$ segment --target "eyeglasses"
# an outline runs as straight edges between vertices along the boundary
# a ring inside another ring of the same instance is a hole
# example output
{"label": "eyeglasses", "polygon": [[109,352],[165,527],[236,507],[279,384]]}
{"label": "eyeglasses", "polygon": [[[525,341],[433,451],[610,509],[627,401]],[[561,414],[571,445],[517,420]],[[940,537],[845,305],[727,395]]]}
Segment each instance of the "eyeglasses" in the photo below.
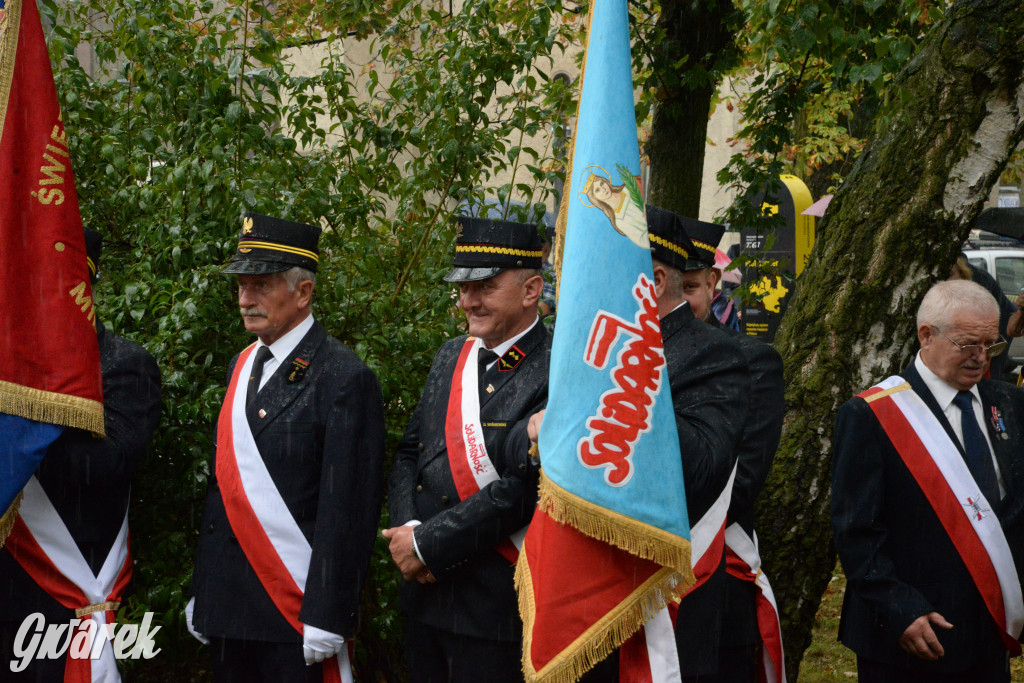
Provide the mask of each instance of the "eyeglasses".
{"label": "eyeglasses", "polygon": [[980,350],[989,359],[998,356],[1006,350],[1008,346],[1008,342],[1000,336],[999,341],[989,343],[961,345],[940,331],[938,327],[931,326],[938,332],[948,341],[956,347],[963,355],[976,356]]}

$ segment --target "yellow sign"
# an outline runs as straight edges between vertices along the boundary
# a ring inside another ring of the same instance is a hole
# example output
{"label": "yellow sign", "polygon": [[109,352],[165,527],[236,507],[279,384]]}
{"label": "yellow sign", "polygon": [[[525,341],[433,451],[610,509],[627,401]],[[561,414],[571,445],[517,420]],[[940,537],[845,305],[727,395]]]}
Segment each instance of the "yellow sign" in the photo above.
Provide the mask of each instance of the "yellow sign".
{"label": "yellow sign", "polygon": [[779,177],[786,186],[794,202],[795,224],[795,273],[798,277],[805,266],[814,243],[815,232],[815,223],[814,216],[805,215],[801,213],[812,205],[813,199],[805,183],[793,175],[784,174]]}

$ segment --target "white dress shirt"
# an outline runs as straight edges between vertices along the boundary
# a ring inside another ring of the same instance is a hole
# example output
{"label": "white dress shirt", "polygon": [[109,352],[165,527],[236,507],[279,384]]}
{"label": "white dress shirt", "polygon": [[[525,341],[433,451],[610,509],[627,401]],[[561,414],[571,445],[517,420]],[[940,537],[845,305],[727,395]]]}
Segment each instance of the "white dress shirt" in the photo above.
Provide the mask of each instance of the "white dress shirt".
{"label": "white dress shirt", "polygon": [[[960,444],[964,446],[961,421],[962,417],[960,408],[952,402],[959,390],[951,386],[933,372],[925,364],[918,352],[915,362],[915,366],[927,387],[932,394],[949,423]],[[986,441],[998,481],[1000,497],[1005,497],[1006,491],[1003,477],[997,460],[994,455],[991,440],[985,424],[982,401],[976,384],[970,390],[975,417]]]}
{"label": "white dress shirt", "polygon": [[273,356],[264,362],[259,388],[261,390],[273,374],[291,355],[296,347],[313,325],[314,321],[314,316],[310,313],[307,317],[294,328],[283,335],[270,345],[266,345],[262,341],[258,341],[254,352],[258,352],[260,347],[267,346]]}

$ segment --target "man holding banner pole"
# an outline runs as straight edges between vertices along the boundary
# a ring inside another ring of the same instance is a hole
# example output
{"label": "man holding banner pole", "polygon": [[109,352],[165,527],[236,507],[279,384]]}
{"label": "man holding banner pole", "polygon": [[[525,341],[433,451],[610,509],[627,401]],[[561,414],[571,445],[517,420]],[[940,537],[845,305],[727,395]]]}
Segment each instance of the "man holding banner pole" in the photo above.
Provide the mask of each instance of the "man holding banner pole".
{"label": "man holding banner pole", "polygon": [[536,503],[537,479],[525,459],[529,446],[523,421],[546,403],[549,337],[536,312],[543,285],[541,270],[542,244],[535,226],[488,219],[463,218],[452,270],[444,279],[459,285],[459,305],[466,317],[469,334],[447,342],[436,354],[421,398],[395,455],[389,490],[390,529],[383,530],[395,562],[406,581],[402,588],[410,678],[412,682],[494,683],[523,681],[520,664],[522,630],[513,583],[513,569]]}
{"label": "man holding banner pole", "polygon": [[0,359],[0,463],[0,546],[14,521],[16,497],[37,468],[48,446],[69,426],[104,435],[99,349],[82,223],[70,158],[71,154],[53,79],[51,64],[35,0],[8,0],[0,3],[0,275],[6,283],[17,283],[17,295],[0,298],[0,337],[6,341]]}
{"label": "man holding banner pole", "polygon": [[[722,226],[676,215],[648,206],[648,216],[652,237],[655,274],[676,264],[672,278],[679,279],[680,288],[695,317],[730,335],[743,354],[749,370],[749,410],[742,419],[743,433],[737,448],[737,470],[727,514],[726,545],[727,566],[726,607],[722,622],[717,680],[730,681],[753,680],[755,670],[762,669],[768,682],[785,682],[780,624],[773,594],[764,573],[760,571],[760,559],[753,530],[755,502],[765,482],[780,439],[785,408],[782,359],[771,346],[754,338],[734,332],[717,321],[710,309],[719,272],[715,269],[715,252],[724,230]],[[686,252],[688,258],[678,259],[680,249]]]}
{"label": "man holding banner pole", "polygon": [[[698,582],[723,571],[725,515],[746,402],[747,370],[741,354],[729,337],[699,322],[678,293],[655,281],[643,194],[629,38],[629,11],[625,0],[599,0],[592,4],[580,103],[562,209],[565,225],[558,321],[552,351],[549,403],[538,436],[542,465],[539,505],[530,526],[515,575],[524,623],[523,669],[529,681],[573,682],[617,650],[628,680],[682,681],[682,676],[714,671],[718,655],[694,648],[694,664],[677,647],[670,605]],[[692,619],[716,619],[722,601],[714,599],[710,614],[691,607]],[[717,642],[718,623],[707,622],[708,642]]]}
{"label": "man holding banner pole", "polygon": [[[699,321],[687,299],[685,274],[703,265],[704,257],[687,236],[681,218],[670,212],[648,206],[647,215],[653,258],[654,287],[664,344],[672,402],[679,439],[686,499],[679,501],[694,522],[694,545],[702,535],[707,549],[699,560],[694,558],[695,587],[683,596],[675,618],[675,606],[669,608],[675,619],[675,637],[681,681],[755,681],[753,659],[736,661],[719,656],[721,643],[730,641],[726,622],[728,587],[724,549],[724,534],[737,446],[747,412],[748,375],[746,364],[737,345],[729,334]],[[654,637],[651,624],[581,679],[587,683],[633,680],[645,658],[636,656],[638,647],[645,649],[648,645],[639,641]],[[536,439],[543,412],[531,420],[530,435]],[[718,241],[723,228],[705,223],[719,233],[703,236],[705,242]]]}
{"label": "man holding banner pole", "polygon": [[[144,348],[112,332],[97,319],[95,327],[100,351],[104,400],[105,438],[99,439],[83,429],[67,429],[52,445],[25,489],[17,521],[0,555],[0,603],[5,606],[0,618],[0,670],[6,670],[12,660],[27,666],[17,674],[21,680],[58,681],[74,675],[90,681],[120,681],[110,638],[97,639],[104,625],[112,625],[115,614],[130,592],[133,571],[128,520],[131,478],[143,459],[160,419],[161,385],[157,362]],[[33,616],[41,617],[47,625],[67,627],[76,619],[80,625],[69,630],[96,638],[92,647],[95,659],[76,657],[70,647],[66,656],[23,660],[13,654],[26,647],[27,638],[17,638],[26,620]],[[88,267],[93,285],[98,279],[102,239],[98,231],[85,229]]]}

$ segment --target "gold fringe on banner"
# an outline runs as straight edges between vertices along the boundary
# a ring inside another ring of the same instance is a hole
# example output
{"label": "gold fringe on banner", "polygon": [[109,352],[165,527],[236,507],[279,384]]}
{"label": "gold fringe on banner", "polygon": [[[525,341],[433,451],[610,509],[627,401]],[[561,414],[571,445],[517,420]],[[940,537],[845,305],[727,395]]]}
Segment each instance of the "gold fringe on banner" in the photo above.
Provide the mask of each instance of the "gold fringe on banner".
{"label": "gold fringe on banner", "polygon": [[518,593],[520,614],[524,624],[523,659],[523,673],[528,683],[574,683],[588,671],[618,648],[669,602],[679,598],[688,588],[677,573],[669,568],[662,568],[635,590],[631,595],[593,625],[539,671],[534,670],[530,656],[534,624],[535,606],[530,569],[524,551],[516,565],[515,584]]}
{"label": "gold fringe on banner", "polygon": [[35,389],[0,380],[0,412],[25,418],[57,425],[82,429],[102,437],[105,433],[104,427],[103,406],[101,402],[69,395]]}
{"label": "gold fringe on banner", "polygon": [[540,499],[538,507],[559,523],[566,524],[586,535],[624,550],[631,554],[671,568],[679,574],[683,582],[688,586],[694,584],[691,562],[691,546],[688,540],[630,517],[616,513],[564,490],[545,476],[542,469],[540,485]]}
{"label": "gold fringe on banner", "polygon": [[0,548],[2,548],[13,527],[16,518],[20,509],[21,501],[23,497],[23,493],[19,493],[10,506],[0,519]]}

